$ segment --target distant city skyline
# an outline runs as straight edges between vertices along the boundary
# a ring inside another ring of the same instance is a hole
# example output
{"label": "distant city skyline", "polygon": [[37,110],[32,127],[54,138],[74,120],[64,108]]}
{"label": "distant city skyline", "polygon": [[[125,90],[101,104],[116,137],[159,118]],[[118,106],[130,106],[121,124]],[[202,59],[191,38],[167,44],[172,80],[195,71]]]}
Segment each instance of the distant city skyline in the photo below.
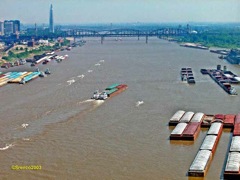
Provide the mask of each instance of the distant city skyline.
{"label": "distant city skyline", "polygon": [[54,24],[75,24],[108,23],[131,23],[138,22],[145,23],[149,22],[154,23],[202,22],[240,22],[240,0],[162,0],[67,0],[23,0],[19,1],[15,0],[1,0],[0,13],[0,22],[9,19],[19,19],[24,24],[49,24],[49,8],[52,3],[54,7]]}

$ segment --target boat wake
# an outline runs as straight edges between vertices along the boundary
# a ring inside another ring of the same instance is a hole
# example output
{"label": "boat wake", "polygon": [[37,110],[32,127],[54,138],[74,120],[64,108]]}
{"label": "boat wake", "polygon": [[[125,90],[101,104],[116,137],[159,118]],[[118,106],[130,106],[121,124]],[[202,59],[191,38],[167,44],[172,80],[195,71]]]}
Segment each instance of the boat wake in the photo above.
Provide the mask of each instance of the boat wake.
{"label": "boat wake", "polygon": [[93,99],[89,99],[87,100],[81,101],[76,104],[81,104],[89,102],[93,102],[95,100]]}
{"label": "boat wake", "polygon": [[96,64],[94,65],[96,66],[100,66],[102,64],[98,63]]}
{"label": "boat wake", "polygon": [[6,146],[2,148],[0,148],[1,151],[9,149],[9,148],[15,146],[12,144],[6,144]]}
{"label": "boat wake", "polygon": [[98,62],[102,63],[106,61],[105,60],[101,60]]}
{"label": "boat wake", "polygon": [[30,125],[29,124],[25,124],[25,123],[21,125],[23,129],[24,128],[26,128]]}
{"label": "boat wake", "polygon": [[93,70],[88,70],[88,74],[89,73],[93,72]]}
{"label": "boat wake", "polygon": [[99,106],[105,102],[104,100],[94,100],[94,104],[95,106]]}
{"label": "boat wake", "polygon": [[67,81],[68,85],[70,85],[76,81],[73,79]]}
{"label": "boat wake", "polygon": [[83,74],[76,77],[83,78],[84,78],[85,75]]}
{"label": "boat wake", "polygon": [[136,107],[138,107],[144,103],[144,101],[140,101],[136,102]]}

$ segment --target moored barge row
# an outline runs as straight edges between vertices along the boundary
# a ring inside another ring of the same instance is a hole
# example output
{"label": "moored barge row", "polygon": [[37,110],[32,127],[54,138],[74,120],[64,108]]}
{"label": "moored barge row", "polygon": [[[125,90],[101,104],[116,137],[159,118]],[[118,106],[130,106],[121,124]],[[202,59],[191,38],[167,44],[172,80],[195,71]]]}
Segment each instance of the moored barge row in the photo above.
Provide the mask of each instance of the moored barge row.
{"label": "moored barge row", "polygon": [[29,81],[34,79],[40,76],[41,72],[37,71],[39,72],[10,72],[3,74],[2,75],[0,78],[0,86],[6,85],[8,83],[15,83],[24,84]]}
{"label": "moored barge row", "polygon": [[195,158],[192,164],[189,169],[188,174],[189,176],[202,177],[206,175],[206,173],[210,166],[211,160],[216,150],[218,142],[222,133],[222,130],[223,124],[219,122],[213,122],[211,126]]}
{"label": "moored barge row", "polygon": [[230,71],[227,71],[226,66],[225,65],[224,70],[221,70],[221,66],[219,65],[218,64],[217,69],[202,69],[199,71],[203,74],[207,74],[224,90],[229,94],[232,95],[237,95],[237,91],[236,90],[231,84],[235,84],[240,83],[240,77],[239,77]]}
{"label": "moored barge row", "polygon": [[236,179],[240,179],[240,145],[240,136],[233,136],[232,139],[228,154],[226,158],[227,159],[225,167],[224,175],[224,179],[232,180]]}
{"label": "moored barge row", "polygon": [[203,177],[205,176],[210,164],[212,157],[212,152],[208,150],[199,150],[195,158],[190,167],[188,172],[188,176]]}

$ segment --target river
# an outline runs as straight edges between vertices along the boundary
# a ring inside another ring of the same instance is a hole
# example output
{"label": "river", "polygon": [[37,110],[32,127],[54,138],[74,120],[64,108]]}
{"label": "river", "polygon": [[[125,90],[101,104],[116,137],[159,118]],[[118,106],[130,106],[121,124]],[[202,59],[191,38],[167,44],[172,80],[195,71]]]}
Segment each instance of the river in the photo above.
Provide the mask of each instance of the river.
{"label": "river", "polygon": [[[203,179],[220,179],[231,133],[225,129],[222,135],[209,170],[205,178],[188,178],[187,172],[208,130],[203,128],[195,142],[184,142],[170,141],[169,136],[173,128],[168,127],[169,118],[179,109],[210,114],[223,113],[239,113],[239,96],[230,96],[223,90],[209,77],[200,73],[200,68],[216,68],[217,64],[226,65],[228,69],[239,75],[240,71],[238,67],[224,62],[208,51],[181,47],[175,43],[150,37],[147,45],[145,39],[129,38],[124,38],[120,42],[108,37],[102,45],[99,39],[86,39],[87,43],[83,46],[74,48],[70,51],[59,52],[59,54],[68,54],[69,58],[60,63],[52,62],[47,65],[39,65],[41,71],[48,67],[53,71],[51,75],[45,78],[39,78],[24,85],[10,84],[0,88],[0,126],[1,168],[0,179],[122,179],[162,179],[166,180]],[[128,89],[120,94],[104,102],[97,103],[89,99],[96,88],[101,90],[113,83],[122,83],[128,85]],[[192,67],[195,78],[197,84],[189,86],[180,81],[180,71],[181,67]],[[12,170],[11,165],[41,165],[41,170]],[[31,67],[29,65],[11,69],[14,70],[33,70],[37,67]],[[236,86],[239,93],[240,86]],[[138,104],[138,100],[144,103]]]}

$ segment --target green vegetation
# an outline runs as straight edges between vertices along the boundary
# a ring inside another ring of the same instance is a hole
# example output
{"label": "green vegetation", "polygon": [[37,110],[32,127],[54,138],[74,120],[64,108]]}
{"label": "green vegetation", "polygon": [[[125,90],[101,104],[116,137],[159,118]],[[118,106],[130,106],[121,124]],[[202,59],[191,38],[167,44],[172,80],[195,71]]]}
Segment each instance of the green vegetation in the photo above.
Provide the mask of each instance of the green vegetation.
{"label": "green vegetation", "polygon": [[209,26],[208,28],[205,29],[196,34],[191,34],[183,36],[175,37],[171,37],[174,39],[178,41],[183,43],[184,42],[199,43],[205,46],[210,47],[232,48],[240,48],[240,28],[234,27],[228,28],[230,27],[211,27],[211,30]]}
{"label": "green vegetation", "polygon": [[70,40],[64,39],[64,40],[61,44],[61,46],[66,46],[70,45]]}
{"label": "green vegetation", "polygon": [[231,48],[239,48],[240,46],[240,35],[228,34],[191,34],[191,35],[179,37],[175,38],[180,42],[185,42],[200,43],[205,46],[210,47],[214,47]]}
{"label": "green vegetation", "polygon": [[[12,60],[19,59],[28,58],[31,54],[38,55],[44,53],[45,51],[49,51],[54,50],[54,48],[50,46],[40,46],[38,49],[28,50],[28,48],[23,49],[26,51],[24,52],[18,53],[16,54],[11,51],[8,52],[8,56],[3,56],[2,59],[9,61],[14,61]],[[23,50],[22,46],[20,49],[21,50]]]}
{"label": "green vegetation", "polygon": [[[21,50],[19,51],[23,51],[25,52],[17,53],[12,52],[14,51],[9,51],[7,56],[3,56],[2,59],[9,61],[14,61],[16,59],[20,59],[27,58],[31,55],[33,54],[34,55],[38,55],[42,54],[47,51],[53,51],[59,48],[59,43],[55,43],[55,45],[53,46],[40,46],[39,48],[31,50],[28,50],[28,48],[19,47],[21,48],[16,47],[15,51]],[[61,44],[60,42],[60,46],[65,46],[70,45],[70,41],[66,39],[65,38]]]}

